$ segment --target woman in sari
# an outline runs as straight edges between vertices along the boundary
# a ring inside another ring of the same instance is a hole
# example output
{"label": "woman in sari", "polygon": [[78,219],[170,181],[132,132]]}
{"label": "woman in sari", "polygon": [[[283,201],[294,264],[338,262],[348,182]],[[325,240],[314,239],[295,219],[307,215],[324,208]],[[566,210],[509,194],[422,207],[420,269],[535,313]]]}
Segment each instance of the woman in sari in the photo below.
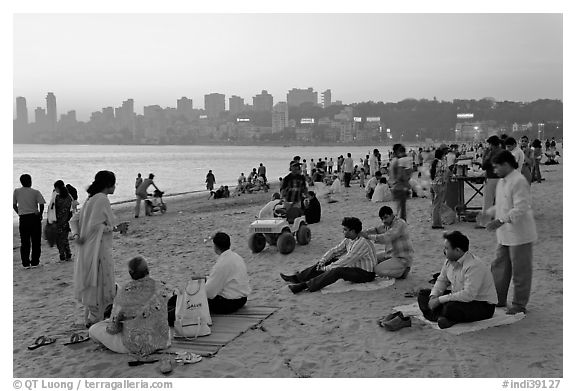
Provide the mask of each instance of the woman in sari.
{"label": "woman in sari", "polygon": [[72,199],[62,180],[59,180],[54,183],[54,188],[56,192],[55,202],[56,223],[57,239],[56,243],[58,248],[60,261],[71,261],[71,252],[68,239],[68,234],[70,231],[69,221],[71,217]]}
{"label": "woman in sari", "polygon": [[112,233],[118,230],[108,197],[108,195],[114,193],[116,179],[114,173],[107,171],[99,171],[95,176],[94,182],[87,189],[88,197],[80,213],[79,222],[78,252],[74,270],[74,288],[75,298],[85,307],[84,320],[87,327],[103,319],[104,311],[113,301],[116,291],[114,273],[114,264],[111,253],[112,245]]}

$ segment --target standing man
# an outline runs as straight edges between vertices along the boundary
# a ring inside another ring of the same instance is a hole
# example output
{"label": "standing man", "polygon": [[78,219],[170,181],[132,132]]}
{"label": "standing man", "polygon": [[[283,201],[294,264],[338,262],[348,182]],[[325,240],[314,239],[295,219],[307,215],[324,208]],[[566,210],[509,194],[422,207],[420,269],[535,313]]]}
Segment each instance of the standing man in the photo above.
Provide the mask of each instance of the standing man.
{"label": "standing man", "polygon": [[266,173],[266,167],[262,164],[264,163],[260,163],[259,167],[258,168],[258,177],[262,177],[265,183],[267,182]]}
{"label": "standing man", "polygon": [[496,232],[497,245],[496,258],[492,263],[492,271],[498,296],[498,306],[503,307],[507,305],[507,296],[511,278],[514,286],[512,302],[512,306],[508,309],[507,314],[515,314],[519,312],[526,312],[526,307],[529,300],[532,280],[532,247],[537,238],[536,227],[530,203],[530,190],[527,181],[517,169],[518,164],[514,156],[508,151],[502,151],[493,158],[494,169],[500,178],[496,190],[496,203],[494,207],[488,210],[488,214],[496,218],[487,224],[487,230]]}
{"label": "standing man", "polygon": [[135,183],[135,189],[139,189],[137,188],[142,184],[143,180],[141,176],[141,173],[138,173],[137,176]]}
{"label": "standing man", "polygon": [[382,225],[363,231],[360,235],[376,243],[385,245],[385,251],[376,254],[378,264],[374,269],[376,275],[401,279],[405,279],[410,271],[413,260],[413,256],[414,250],[410,239],[406,222],[400,218],[395,216],[391,208],[387,206],[382,206],[379,211],[379,216],[382,222]]}
{"label": "standing man", "polygon": [[205,181],[207,190],[211,191],[214,189],[214,185],[216,181],[215,178],[214,173],[213,175],[212,170],[209,170],[208,174],[206,175],[206,179]]}
{"label": "standing man", "polygon": [[138,187],[135,194],[136,195],[135,218],[139,218],[140,205],[142,200],[145,200],[148,196],[147,190],[150,185],[154,186],[155,190],[159,190],[153,181],[154,175],[153,173],[150,173],[148,178],[144,180]]}
{"label": "standing man", "polygon": [[431,189],[432,199],[432,229],[443,229],[441,217],[441,210],[444,203],[449,179],[452,172],[448,168],[446,153],[448,150],[448,146],[442,143],[439,148],[435,152],[435,159],[432,164],[430,172],[432,183]]}
{"label": "standing man", "polygon": [[[28,174],[24,174],[20,176],[20,180],[22,187],[14,190],[13,197],[13,209],[19,216],[19,230],[21,243],[20,252],[22,264],[24,268],[36,268],[39,264],[41,252],[41,224],[45,201],[41,193],[37,190],[32,188],[32,177]],[[31,259],[30,256],[30,250],[32,250]]]}
{"label": "standing man", "polygon": [[535,161],[534,156],[534,151],[530,148],[529,140],[527,136],[521,136],[521,142],[520,147],[524,155],[524,163],[522,167],[520,167],[522,175],[525,177],[529,185],[531,184],[532,180],[532,173]]}
{"label": "standing man", "polygon": [[292,172],[284,177],[280,188],[280,192],[284,200],[287,204],[286,209],[288,210],[293,205],[300,208],[302,202],[308,192],[305,178],[301,173],[301,167],[299,163],[293,161],[290,166]]}
{"label": "standing man", "polygon": [[352,158],[351,157],[351,153],[347,153],[347,157],[344,161],[344,167],[343,169],[344,173],[344,177],[345,187],[350,187],[350,183],[354,169],[354,163]]}
{"label": "standing man", "polygon": [[407,168],[402,164],[401,159],[406,157],[406,152],[405,147],[401,144],[395,144],[393,147],[394,158],[390,165],[390,177],[392,194],[393,198],[396,202],[396,207],[397,213],[405,222],[407,219],[406,202],[410,189],[409,181],[412,170]]}
{"label": "standing man", "polygon": [[332,174],[334,163],[332,158],[331,157],[327,164],[328,166],[328,173],[331,174]]}
{"label": "standing man", "polygon": [[379,151],[378,149],[374,149],[372,154],[370,155],[369,160],[369,167],[370,171],[369,173],[371,177],[374,177],[377,171],[379,171],[379,163],[378,159]]}
{"label": "standing man", "polygon": [[517,169],[520,174],[523,166],[525,158],[524,154],[521,149],[517,144],[516,140],[512,137],[507,137],[504,141],[504,143],[506,150],[510,151],[511,153],[514,157],[516,161],[518,166]]}

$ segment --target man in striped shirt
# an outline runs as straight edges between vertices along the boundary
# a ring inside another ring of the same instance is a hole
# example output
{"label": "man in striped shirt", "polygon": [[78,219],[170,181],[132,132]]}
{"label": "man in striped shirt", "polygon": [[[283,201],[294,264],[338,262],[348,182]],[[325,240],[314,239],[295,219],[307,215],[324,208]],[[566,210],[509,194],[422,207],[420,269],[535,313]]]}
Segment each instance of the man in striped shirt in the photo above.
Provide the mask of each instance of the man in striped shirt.
{"label": "man in striped shirt", "polygon": [[382,222],[382,225],[363,231],[360,235],[376,243],[385,245],[385,250],[377,253],[377,265],[374,270],[377,275],[383,277],[389,277],[403,279],[407,277],[413,262],[413,258],[414,250],[409,235],[407,224],[404,220],[394,215],[392,209],[388,206],[382,206],[379,211],[379,216]]}
{"label": "man in striped shirt", "polygon": [[357,217],[345,217],[342,222],[344,239],[340,244],[326,252],[317,263],[293,275],[286,275],[279,273],[282,279],[293,284],[289,285],[290,290],[295,294],[307,289],[311,292],[317,291],[341,279],[356,283],[362,283],[372,281],[375,277],[374,268],[376,264],[376,251],[373,244],[369,240],[359,235],[362,231],[362,223]]}

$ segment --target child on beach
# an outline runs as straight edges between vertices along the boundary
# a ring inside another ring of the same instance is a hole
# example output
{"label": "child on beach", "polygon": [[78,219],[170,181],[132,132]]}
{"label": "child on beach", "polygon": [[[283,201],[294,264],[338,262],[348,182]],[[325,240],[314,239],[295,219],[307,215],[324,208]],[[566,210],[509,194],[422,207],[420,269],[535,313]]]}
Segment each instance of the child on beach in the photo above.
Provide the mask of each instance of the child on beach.
{"label": "child on beach", "polygon": [[366,187],[365,186],[365,169],[363,168],[360,169],[359,180],[360,182],[359,185],[362,188]]}

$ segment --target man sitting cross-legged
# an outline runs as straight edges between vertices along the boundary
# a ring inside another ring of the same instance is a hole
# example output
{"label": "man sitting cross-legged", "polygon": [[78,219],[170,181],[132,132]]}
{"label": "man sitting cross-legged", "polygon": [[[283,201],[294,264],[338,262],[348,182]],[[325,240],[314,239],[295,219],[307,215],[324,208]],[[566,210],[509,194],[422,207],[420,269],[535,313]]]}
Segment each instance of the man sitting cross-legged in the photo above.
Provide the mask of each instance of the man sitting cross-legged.
{"label": "man sitting cross-legged", "polygon": [[414,250],[409,236],[407,224],[404,220],[394,215],[392,209],[387,206],[382,206],[379,211],[379,216],[383,224],[362,232],[362,236],[378,244],[385,244],[385,251],[377,252],[377,265],[374,270],[377,275],[383,277],[389,277],[402,279],[406,278],[412,265]]}
{"label": "man sitting cross-legged", "polygon": [[[418,299],[418,304],[425,318],[431,321],[437,321],[440,328],[448,328],[457,323],[473,322],[491,318],[494,314],[497,296],[493,278],[489,267],[479,259],[469,252],[469,239],[459,231],[444,234],[445,241],[444,252],[446,259],[439,276],[432,290],[424,289],[419,292]],[[445,290],[450,283],[452,287],[452,293],[446,294]]]}
{"label": "man sitting cross-legged", "polygon": [[288,287],[295,294],[307,289],[311,292],[317,291],[341,279],[356,283],[362,283],[371,281],[375,279],[374,267],[376,263],[376,252],[373,244],[368,240],[360,235],[362,228],[362,222],[357,217],[345,217],[342,222],[344,239],[340,244],[326,252],[317,263],[293,275],[279,274],[285,281],[294,283]]}

